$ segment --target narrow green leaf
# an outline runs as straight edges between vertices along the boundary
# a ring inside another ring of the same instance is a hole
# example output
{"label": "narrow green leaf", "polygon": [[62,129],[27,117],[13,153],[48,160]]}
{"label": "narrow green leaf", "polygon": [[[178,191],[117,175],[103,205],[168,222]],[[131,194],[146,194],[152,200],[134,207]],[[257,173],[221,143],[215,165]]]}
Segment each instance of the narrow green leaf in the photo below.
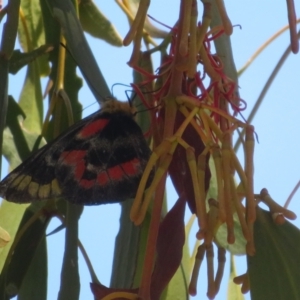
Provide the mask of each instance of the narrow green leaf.
{"label": "narrow green leaf", "polygon": [[[21,0],[21,6],[22,12],[20,16],[21,20],[18,30],[19,41],[22,48],[25,52],[28,52],[44,44],[45,44],[45,37],[43,27],[43,23],[40,4],[38,0]],[[30,39],[27,38],[30,37]]]}
{"label": "narrow green leaf", "polygon": [[271,299],[281,300],[292,299],[300,299],[300,287],[299,283],[300,273],[300,230],[287,221],[281,225],[274,224],[270,212],[257,208],[257,219],[254,225],[254,237],[256,253],[253,257],[248,256],[248,271],[250,280],[251,294],[252,300]]}
{"label": "narrow green leaf", "polygon": [[[192,266],[189,249],[188,244],[188,238],[186,238],[186,241],[184,245],[183,250],[182,260],[180,265],[173,277],[168,285],[166,289],[163,293],[162,299],[168,300],[181,299],[179,300],[189,299],[189,294],[188,289],[190,276],[192,268]],[[186,237],[188,237],[187,234]]]}
{"label": "narrow green leaf", "polygon": [[15,50],[10,60],[9,68],[9,72],[12,74],[16,74],[19,70],[40,56],[52,50],[53,47],[44,45],[32,51],[27,53],[23,53],[19,50]]}
{"label": "narrow green leaf", "polygon": [[[49,5],[47,0],[40,0],[41,12],[44,26],[45,38],[45,44],[50,45],[59,45],[60,31],[60,27],[59,23],[55,19],[52,12],[50,5]],[[57,57],[57,53],[58,47],[55,47],[53,52],[51,54]]]}
{"label": "narrow green leaf", "polygon": [[[239,220],[237,215],[235,212],[234,217],[234,224],[235,244],[228,244],[227,239],[227,228],[226,224],[222,224],[218,230],[216,236],[216,240],[219,245],[227,250],[234,255],[238,255],[245,254],[245,249],[246,241],[243,235]],[[212,198],[218,200],[218,192],[216,176],[215,166],[214,162],[212,158],[210,158],[209,163],[211,174],[210,184],[206,199]]]}
{"label": "narrow green leaf", "polygon": [[19,16],[20,0],[10,0],[8,5],[9,5],[10,10],[9,8],[7,15],[7,20],[4,25],[2,37],[0,47],[1,45],[0,51],[1,55],[0,56],[6,60],[8,60],[12,54],[15,45],[17,33],[18,24],[19,20]]}
{"label": "narrow green leaf", "polygon": [[[6,124],[12,135],[14,141],[7,139],[4,146],[4,154],[12,164],[13,156],[17,153],[11,152],[11,147],[16,148],[18,156],[16,164],[17,165],[22,161],[26,159],[30,154],[30,150],[19,121],[21,118],[25,119],[25,115],[20,107],[11,96],[9,96],[8,107],[8,112],[7,117]],[[32,145],[35,143],[32,141]]]}
{"label": "narrow green leaf", "polygon": [[87,32],[93,36],[104,40],[110,44],[115,46],[122,47],[122,39],[111,22],[106,18],[98,8],[94,2],[89,0],[85,0],[80,2],[79,7],[79,12],[80,20],[83,30]]}
{"label": "narrow green leaf", "polygon": [[0,226],[0,247],[2,248],[6,246],[7,244],[8,243],[9,243],[11,239],[9,233],[4,229]]}
{"label": "narrow green leaf", "polygon": [[227,250],[231,253],[235,255],[244,255],[245,251],[246,241],[243,235],[243,234],[237,214],[236,213],[233,215],[234,227],[235,243],[230,245],[227,241],[227,228],[226,224],[222,224],[218,230],[216,236],[216,240],[219,245]]}
{"label": "narrow green leaf", "polygon": [[[136,116],[136,120],[139,125],[144,133],[148,132],[151,127],[151,117],[148,109],[145,105],[145,99],[148,100],[147,98],[150,94],[144,93],[139,94],[133,93],[132,98],[131,96],[131,101],[133,101],[134,106],[138,108],[139,113]],[[150,53],[141,51],[138,63],[138,66],[151,74],[153,73],[153,66]],[[133,75],[134,83],[138,86],[144,80],[142,74],[137,71],[133,69]],[[152,83],[147,84],[142,87],[146,90],[152,90]],[[150,146],[151,140],[151,136],[147,137],[146,135],[146,140]],[[144,99],[140,98],[143,97]]]}
{"label": "narrow green leaf", "polygon": [[129,217],[132,204],[133,200],[128,200],[124,201],[121,205],[120,228],[115,243],[113,264],[111,280],[110,286],[113,288],[130,288],[134,279],[134,277],[137,265],[137,261],[139,246],[145,240],[143,236],[140,236],[141,232],[141,228],[136,226],[132,222]]}
{"label": "narrow green leaf", "polygon": [[[18,29],[18,35],[20,44],[24,52],[30,52],[35,49],[45,44],[45,36],[44,27],[41,10],[40,0],[21,0],[21,8],[20,21]],[[49,65],[45,57],[40,57],[36,59],[40,75],[45,75],[49,74]]]}
{"label": "narrow green leaf", "polygon": [[78,221],[83,208],[82,206],[69,203],[67,203],[66,227],[65,250],[63,260],[63,264],[61,274],[61,282],[58,300],[67,300],[71,299],[74,300],[79,299],[80,285],[78,265]]}
{"label": "narrow green leaf", "polygon": [[25,210],[28,205],[29,204],[25,204],[17,205],[15,203],[11,203],[6,201],[2,201],[0,209],[0,226],[4,228],[9,233],[11,237],[11,241],[3,248],[0,248],[0,271],[2,271],[2,269],[6,260],[7,255],[9,251],[14,239]]}
{"label": "narrow green leaf", "polygon": [[[46,214],[46,216],[36,219],[20,238],[17,243],[11,256],[9,261],[7,260],[3,269],[0,276],[0,290],[2,294],[5,291],[8,296],[13,296],[19,293],[23,280],[35,255],[37,249],[41,241],[45,236],[45,231],[50,219],[50,214]],[[33,215],[43,207],[45,203],[37,202],[26,209],[18,230],[18,232],[22,229],[25,224],[31,219]],[[29,288],[28,286],[27,292],[29,292]],[[46,257],[43,258],[46,260]]]}
{"label": "narrow green leaf", "polygon": [[44,237],[40,243],[24,279],[21,286],[20,292],[18,295],[18,300],[46,300],[47,298],[47,249],[46,238]]}
{"label": "narrow green leaf", "polygon": [[25,119],[23,124],[25,128],[32,132],[39,134],[41,132],[43,117],[43,100],[41,88],[39,68],[37,62],[34,61],[28,65],[28,67],[24,85],[22,89],[19,103],[21,107],[26,115],[26,119]]}
{"label": "narrow green leaf", "polygon": [[236,271],[234,257],[231,253],[230,258],[230,275],[228,283],[227,295],[227,299],[230,300],[244,300],[244,297],[242,293],[241,292],[241,287],[233,282],[233,280],[237,275],[236,276]]}
{"label": "narrow green leaf", "polygon": [[7,11],[5,9],[1,9],[0,12],[0,23],[4,17],[5,16],[6,16]]}
{"label": "narrow green leaf", "polygon": [[[8,68],[9,64],[7,60],[3,57],[0,56],[0,79],[1,77],[0,84],[0,157],[2,157],[3,132],[6,124],[6,120],[8,101],[8,93],[7,95],[8,89]],[[1,176],[2,164],[2,160],[0,160],[0,174]]]}
{"label": "narrow green leaf", "polygon": [[68,0],[62,1],[58,0],[48,1],[48,4],[52,9],[53,14],[60,24],[62,28],[70,51],[74,59],[80,68],[88,84],[96,99],[101,103],[106,100],[104,99],[111,95],[110,91],[92,53],[88,45],[80,24],[76,15],[76,12],[71,2]]}
{"label": "narrow green leaf", "polygon": [[12,169],[16,167],[30,155],[32,150],[36,147],[44,146],[45,142],[38,134],[30,132],[22,127],[21,122],[25,115],[18,103],[16,103],[13,97],[9,96],[8,107],[8,113],[6,123],[7,127],[4,132],[5,139],[3,145],[3,154],[10,164],[10,168]]}
{"label": "narrow green leaf", "polygon": [[[147,214],[146,215],[142,225],[139,239],[139,243],[137,251],[138,255],[135,268],[136,268],[133,285],[134,288],[139,287],[140,281],[142,277],[143,266],[145,257],[147,243],[151,219],[151,215],[149,211],[151,211],[151,209],[149,209]],[[124,272],[123,277],[125,273]]]}
{"label": "narrow green leaf", "polygon": [[[10,167],[13,168],[20,164],[21,160],[28,156],[29,152],[33,147],[37,139],[38,135],[22,129],[18,121],[19,115],[23,116],[24,114],[16,102],[10,96],[9,107],[9,112],[7,120],[7,124],[8,128],[4,131],[4,136],[3,153],[10,163]],[[9,250],[13,242],[21,220],[23,218],[24,212],[28,204],[21,205],[3,201],[0,210],[0,225],[8,231],[11,236],[11,242],[4,248],[0,249],[0,269],[2,269],[6,259]],[[26,262],[30,265],[30,259],[22,257],[22,261]],[[22,274],[19,270],[16,275],[21,276]],[[23,278],[18,279],[19,285]],[[22,247],[22,253],[24,253],[24,247]],[[27,270],[24,266],[21,270]],[[18,270],[20,269],[16,268],[14,269]],[[11,134],[12,131],[14,135]]]}
{"label": "narrow green leaf", "polygon": [[[193,216],[189,221],[185,227],[185,237],[186,235],[185,243],[183,247],[183,252],[181,264],[165,290],[162,295],[161,300],[184,299],[189,299],[188,292],[190,278],[192,271],[193,265],[195,260],[195,256],[196,252],[190,255],[189,242],[189,238],[191,229],[195,219]],[[200,241],[198,241],[195,246],[196,248]]]}

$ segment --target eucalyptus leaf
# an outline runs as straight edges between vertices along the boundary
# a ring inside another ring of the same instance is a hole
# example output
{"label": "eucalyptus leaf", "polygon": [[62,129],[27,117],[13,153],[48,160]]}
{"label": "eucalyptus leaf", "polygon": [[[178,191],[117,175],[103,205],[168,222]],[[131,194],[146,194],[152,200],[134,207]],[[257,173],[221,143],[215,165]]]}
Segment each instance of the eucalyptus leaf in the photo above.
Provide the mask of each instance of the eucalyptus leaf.
{"label": "eucalyptus leaf", "polygon": [[[7,111],[8,101],[8,68],[9,64],[7,60],[3,57],[0,57],[0,79],[1,77],[0,84],[0,146],[1,144],[0,150],[0,154],[2,158],[3,131],[5,127]],[[0,160],[0,173],[1,175],[2,165],[2,160]]]}
{"label": "eucalyptus leaf", "polygon": [[19,20],[20,0],[12,0],[8,3],[10,8],[7,13],[7,19],[3,27],[3,31],[0,48],[1,56],[4,60],[8,60],[11,56],[14,48],[17,34],[17,31]]}
{"label": "eucalyptus leaf", "polygon": [[[0,285],[1,297],[13,296],[19,294],[22,283],[34,257],[35,257],[36,251],[41,241],[45,236],[45,231],[51,218],[49,213],[44,217],[37,218],[31,225],[20,237],[9,260],[6,260],[4,268],[1,273],[0,278]],[[32,218],[35,213],[43,207],[45,203],[35,203],[26,209],[19,227],[18,232],[22,230],[24,225]],[[41,270],[45,264],[47,259],[45,250],[44,252],[39,254],[42,261],[40,266]],[[30,293],[34,292],[29,287],[24,287],[23,292]],[[33,282],[29,285],[34,289]],[[26,280],[33,280],[33,278],[29,278]]]}
{"label": "eucalyptus leaf", "polygon": [[[245,255],[245,249],[246,241],[243,234],[237,214],[235,213],[233,216],[234,224],[235,244],[228,244],[227,239],[227,228],[226,224],[222,224],[219,228],[217,232],[215,237],[218,244],[219,245],[227,250],[231,253],[235,255]],[[207,195],[207,200],[211,198],[218,199],[218,192],[216,174],[214,161],[210,157],[209,164],[211,172],[211,176],[209,189]]]}
{"label": "eucalyptus leaf", "polygon": [[15,203],[11,203],[6,201],[2,201],[0,208],[0,226],[4,228],[9,234],[11,238],[11,240],[4,248],[0,248],[0,271],[2,271],[2,269],[6,260],[9,251],[22,218],[25,210],[28,205],[29,204],[25,204],[17,205]]}
{"label": "eucalyptus leaf", "polygon": [[[45,36],[43,20],[41,10],[40,0],[21,0],[21,9],[20,18],[21,22],[19,23],[18,32],[18,36],[20,44],[24,52],[30,52],[39,47],[45,44]],[[49,73],[49,67],[46,57],[41,57],[37,59],[37,63],[40,75],[45,75]]]}
{"label": "eucalyptus leaf", "polygon": [[[43,27],[43,22],[41,13],[41,9],[40,5],[39,0],[21,0],[21,6],[22,12],[20,16],[22,21],[19,25],[18,33],[20,45],[21,45],[23,50],[26,52],[33,50],[33,49],[42,45],[45,43],[45,39]],[[31,36],[30,40],[28,40],[28,36]]]}
{"label": "eucalyptus leaf", "polygon": [[1,227],[0,228],[0,248],[2,248],[6,246],[9,241],[10,243],[10,236],[8,232]]}
{"label": "eucalyptus leaf", "polygon": [[16,74],[19,70],[40,56],[47,53],[52,50],[53,47],[44,45],[32,51],[27,53],[23,53],[19,50],[14,50],[13,54],[10,60],[9,68],[9,72],[12,74]]}
{"label": "eucalyptus leaf", "polygon": [[60,288],[57,300],[66,300],[70,299],[74,300],[79,299],[80,288],[80,284],[78,264],[78,221],[80,216],[82,212],[83,206],[79,205],[75,205],[67,202],[66,226],[65,243],[65,248],[62,267],[61,274]]}
{"label": "eucalyptus leaf", "polygon": [[40,75],[38,65],[36,61],[32,61],[28,66],[24,85],[22,89],[20,98],[19,103],[23,110],[26,115],[26,119],[25,119],[23,124],[26,129],[32,132],[39,134],[42,128],[43,114],[43,99],[40,80]]}
{"label": "eucalyptus leaf", "polygon": [[73,57],[80,68],[88,84],[96,99],[101,103],[109,96],[111,95],[110,91],[92,53],[88,45],[72,3],[68,0],[62,1],[57,0],[47,1],[52,10],[54,16],[58,21],[62,28],[65,37],[67,41],[68,47]]}
{"label": "eucalyptus leaf", "polygon": [[300,230],[287,221],[281,225],[275,224],[269,212],[259,208],[257,210],[257,218],[254,224],[254,239],[256,251],[255,256],[248,256],[247,260],[248,264],[248,272],[250,280],[251,300],[272,299],[280,300],[293,299],[300,299],[300,287],[299,283],[300,273]]}
{"label": "eucalyptus leaf", "polygon": [[234,229],[235,241],[232,245],[227,242],[227,228],[226,224],[222,224],[219,228],[215,236],[217,244],[229,251],[231,254],[238,255],[245,255],[246,240],[245,239],[243,235],[243,233],[236,212],[233,216],[234,225]]}
{"label": "eucalyptus leaf", "polygon": [[[142,253],[139,253],[139,247],[143,246],[145,247],[146,240],[144,236],[143,231],[140,227],[135,226],[129,217],[130,212],[133,201],[129,199],[121,203],[120,229],[116,238],[114,253],[111,282],[110,286],[113,288],[130,288],[135,276],[137,264],[137,257]],[[146,225],[142,225],[143,227]]]}
{"label": "eucalyptus leaf", "polygon": [[41,241],[37,249],[31,264],[22,283],[19,294],[17,299],[20,300],[47,300],[47,277],[48,273],[47,266],[47,247],[46,238],[44,237]]}
{"label": "eucalyptus leaf", "polygon": [[[23,129],[17,121],[19,116],[24,116],[24,115],[17,103],[10,97],[10,113],[7,119],[7,124],[14,132],[17,136],[12,136],[11,129],[7,128],[4,131],[3,154],[10,164],[10,169],[14,168],[20,164],[22,160],[21,157],[28,155],[28,150],[25,151],[27,144],[28,149],[32,149],[34,146],[39,135],[35,134]],[[11,235],[11,241],[5,248],[0,248],[0,271],[2,268],[7,256],[7,254],[15,237],[15,235],[26,208],[29,204],[18,204],[2,201],[0,209],[0,226],[4,228]],[[15,142],[16,140],[23,141],[22,146]],[[46,144],[45,143],[42,139],[42,144]]]}
{"label": "eucalyptus leaf", "polygon": [[228,283],[227,294],[227,299],[230,300],[244,300],[244,297],[242,293],[241,292],[241,287],[233,282],[233,280],[237,275],[236,276],[236,271],[234,257],[231,253],[230,258],[230,275]]}
{"label": "eucalyptus leaf", "polygon": [[[11,135],[13,140],[10,139],[10,136],[7,136],[7,131],[3,132],[6,136],[5,143],[3,146],[3,153],[7,158],[11,163],[13,158],[17,153],[19,157],[16,162],[16,166],[22,161],[26,159],[30,155],[30,150],[27,142],[22,128],[20,124],[20,120],[24,120],[26,118],[25,114],[21,108],[11,96],[9,96],[8,107],[8,111],[7,115],[6,124],[9,131],[10,129]],[[10,147],[16,148],[17,152],[12,152]],[[32,146],[34,143],[32,140]],[[8,158],[11,157],[11,159]]]}
{"label": "eucalyptus leaf", "polygon": [[187,227],[185,231],[186,235],[185,243],[183,249],[182,260],[180,265],[173,277],[169,283],[162,296],[162,299],[169,300],[173,300],[177,299],[180,300],[189,299],[189,294],[188,289],[190,277],[192,270],[194,260],[192,260],[190,256],[190,252],[188,244],[189,240],[189,233],[188,235],[189,230]]}
{"label": "eucalyptus leaf", "polygon": [[87,32],[93,36],[104,40],[110,44],[116,46],[121,47],[123,43],[122,44],[122,39],[111,22],[106,18],[98,8],[93,1],[85,0],[80,2],[79,7],[79,12],[80,20],[83,30]]}

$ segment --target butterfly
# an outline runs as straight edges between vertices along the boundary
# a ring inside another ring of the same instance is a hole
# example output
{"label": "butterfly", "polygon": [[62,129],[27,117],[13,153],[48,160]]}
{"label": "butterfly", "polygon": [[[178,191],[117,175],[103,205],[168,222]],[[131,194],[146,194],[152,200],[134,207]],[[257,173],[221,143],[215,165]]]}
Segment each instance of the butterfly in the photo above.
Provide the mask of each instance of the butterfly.
{"label": "butterfly", "polygon": [[114,99],[108,99],[100,110],[75,124],[51,142],[38,150],[21,164],[0,182],[0,196],[9,201],[19,203],[24,203],[62,197],[75,204],[92,205],[119,202],[135,196],[140,180],[151,153],[141,130],[135,121],[133,108],[127,103],[121,102]]}

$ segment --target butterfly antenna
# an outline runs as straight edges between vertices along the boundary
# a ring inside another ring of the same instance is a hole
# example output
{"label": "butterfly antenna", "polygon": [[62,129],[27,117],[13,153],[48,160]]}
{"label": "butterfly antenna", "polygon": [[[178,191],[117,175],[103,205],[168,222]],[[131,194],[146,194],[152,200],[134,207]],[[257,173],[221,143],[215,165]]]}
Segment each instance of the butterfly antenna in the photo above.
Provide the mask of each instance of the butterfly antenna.
{"label": "butterfly antenna", "polygon": [[161,107],[161,104],[158,104],[152,107],[149,107],[149,108],[137,111],[136,114],[139,113],[140,113],[153,110]]}

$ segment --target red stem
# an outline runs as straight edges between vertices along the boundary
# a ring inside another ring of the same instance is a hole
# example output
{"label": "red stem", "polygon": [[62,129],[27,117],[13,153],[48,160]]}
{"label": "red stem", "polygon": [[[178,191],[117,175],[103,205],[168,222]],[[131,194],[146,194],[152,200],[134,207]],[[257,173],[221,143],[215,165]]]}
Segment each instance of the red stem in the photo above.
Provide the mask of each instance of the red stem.
{"label": "red stem", "polygon": [[297,19],[295,10],[294,1],[292,0],[286,0],[287,4],[288,16],[289,25],[290,29],[291,49],[294,54],[298,53],[299,49],[299,45],[296,28]]}

